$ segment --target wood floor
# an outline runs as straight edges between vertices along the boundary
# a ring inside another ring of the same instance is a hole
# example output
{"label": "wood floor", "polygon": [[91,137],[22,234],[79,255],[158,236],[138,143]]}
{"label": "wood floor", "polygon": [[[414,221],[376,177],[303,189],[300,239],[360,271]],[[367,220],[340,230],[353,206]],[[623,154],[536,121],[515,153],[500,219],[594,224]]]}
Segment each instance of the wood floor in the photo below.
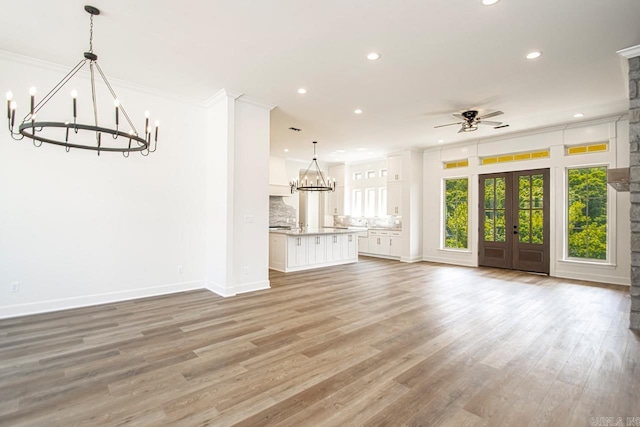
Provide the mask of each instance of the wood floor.
{"label": "wood floor", "polygon": [[271,273],[271,290],[224,299],[204,290],[0,321],[0,426],[57,426],[168,425],[307,426],[425,426],[430,425],[587,426],[598,417],[640,417],[640,338],[628,330],[629,300],[627,288],[573,282],[531,274],[492,269],[478,269],[423,263],[410,264],[361,257],[361,263],[297,273]]}

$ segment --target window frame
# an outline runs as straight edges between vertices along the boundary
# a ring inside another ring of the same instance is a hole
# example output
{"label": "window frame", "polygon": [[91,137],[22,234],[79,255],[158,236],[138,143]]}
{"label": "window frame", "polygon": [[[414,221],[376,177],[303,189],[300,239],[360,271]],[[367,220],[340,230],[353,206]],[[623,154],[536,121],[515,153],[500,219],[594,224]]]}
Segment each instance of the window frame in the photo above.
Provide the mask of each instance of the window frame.
{"label": "window frame", "polygon": [[615,266],[616,252],[616,243],[612,238],[616,233],[616,205],[617,203],[615,191],[606,183],[606,200],[607,204],[606,213],[606,255],[605,259],[570,257],[569,254],[569,186],[569,170],[604,167],[608,170],[612,166],[608,163],[604,162],[590,164],[573,164],[565,166],[563,175],[564,183],[563,189],[564,193],[563,201],[564,205],[563,226],[563,252],[561,261],[569,263],[599,265],[600,266]]}
{"label": "window frame", "polygon": [[[472,244],[471,219],[472,210],[470,205],[471,199],[471,180],[469,175],[465,175],[461,176],[451,176],[442,178],[441,183],[441,234],[440,232],[441,240],[440,249],[442,250],[460,252],[470,252]],[[467,244],[465,248],[451,247],[446,246],[446,230],[447,226],[446,221],[447,208],[446,189],[447,191],[446,185],[447,181],[460,180],[464,178],[467,182],[467,195],[466,199],[467,209],[467,216],[466,220],[467,226]]]}
{"label": "window frame", "polygon": [[[378,217],[377,206],[377,189],[372,187],[364,189],[364,209],[363,216],[367,218],[370,217]],[[372,208],[373,212],[368,212],[370,205],[370,197],[372,192],[373,194],[373,204]],[[371,215],[368,214],[371,213]]]}
{"label": "window frame", "polygon": [[362,180],[364,175],[363,176],[363,172],[354,172],[353,175],[353,180],[355,181]]}
{"label": "window frame", "polygon": [[[363,217],[364,212],[363,211],[364,206],[363,205],[364,199],[363,190],[361,189],[354,189],[352,192],[351,208],[351,212],[352,216],[357,217]],[[360,202],[359,204],[360,206],[356,206],[356,194],[360,193]]]}

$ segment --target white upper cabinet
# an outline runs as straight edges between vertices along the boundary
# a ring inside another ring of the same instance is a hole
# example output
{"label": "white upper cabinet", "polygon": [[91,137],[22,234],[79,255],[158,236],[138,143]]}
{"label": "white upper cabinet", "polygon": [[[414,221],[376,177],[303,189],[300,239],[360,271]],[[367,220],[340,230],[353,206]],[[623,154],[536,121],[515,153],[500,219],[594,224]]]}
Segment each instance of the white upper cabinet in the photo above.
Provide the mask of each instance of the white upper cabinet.
{"label": "white upper cabinet", "polygon": [[401,181],[402,179],[402,156],[393,156],[388,158],[387,177],[388,182]]}

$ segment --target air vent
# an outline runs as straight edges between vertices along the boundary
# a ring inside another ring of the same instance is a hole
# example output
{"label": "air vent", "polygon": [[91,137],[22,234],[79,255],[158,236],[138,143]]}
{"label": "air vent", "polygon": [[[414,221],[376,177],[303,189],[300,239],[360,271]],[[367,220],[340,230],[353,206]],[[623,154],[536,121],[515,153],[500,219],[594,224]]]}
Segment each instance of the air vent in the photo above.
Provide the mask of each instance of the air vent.
{"label": "air vent", "polygon": [[288,129],[296,132],[300,132],[301,130],[301,129],[293,127],[291,127]]}
{"label": "air vent", "polygon": [[503,124],[505,125],[495,126],[494,129],[499,129],[509,127],[509,124]]}

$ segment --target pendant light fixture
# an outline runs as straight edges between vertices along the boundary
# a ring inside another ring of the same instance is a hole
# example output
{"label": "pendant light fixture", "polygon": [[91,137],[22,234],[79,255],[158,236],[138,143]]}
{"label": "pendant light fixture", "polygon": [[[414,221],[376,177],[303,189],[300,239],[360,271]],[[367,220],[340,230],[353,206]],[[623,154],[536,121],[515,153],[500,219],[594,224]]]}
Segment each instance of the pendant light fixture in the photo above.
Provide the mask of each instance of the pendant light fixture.
{"label": "pendant light fixture", "polygon": [[329,177],[325,178],[317,162],[316,145],[318,141],[313,141],[314,153],[313,158],[309,166],[304,173],[304,178],[299,181],[294,178],[290,183],[291,191],[292,195],[296,191],[335,191],[336,185],[336,181],[334,177],[332,181]]}
{"label": "pendant light fixture", "polygon": [[[159,124],[157,120],[152,130],[149,112],[145,112],[144,133],[138,132],[98,63],[98,57],[93,50],[93,17],[100,14],[100,9],[88,5],[83,8],[90,16],[89,51],[84,53],[84,58],[36,104],[36,88],[30,88],[30,108],[28,113],[19,124],[17,130],[15,120],[17,105],[13,98],[13,92],[6,93],[8,128],[14,140],[31,139],[37,148],[45,143],[64,146],[67,152],[72,148],[97,151],[99,156],[102,151],[121,152],[127,158],[131,152],[140,152],[144,157],[157,150]],[[93,124],[78,123],[79,103],[79,92],[73,88],[70,92],[68,120],[61,122],[40,120],[41,111],[53,97],[65,87],[69,81],[89,63],[90,89],[92,109]],[[113,112],[113,126],[107,127],[99,124],[98,113],[98,103],[96,89],[97,77],[101,77],[112,98],[108,108]],[[122,130],[121,118],[125,120],[129,129]]]}

